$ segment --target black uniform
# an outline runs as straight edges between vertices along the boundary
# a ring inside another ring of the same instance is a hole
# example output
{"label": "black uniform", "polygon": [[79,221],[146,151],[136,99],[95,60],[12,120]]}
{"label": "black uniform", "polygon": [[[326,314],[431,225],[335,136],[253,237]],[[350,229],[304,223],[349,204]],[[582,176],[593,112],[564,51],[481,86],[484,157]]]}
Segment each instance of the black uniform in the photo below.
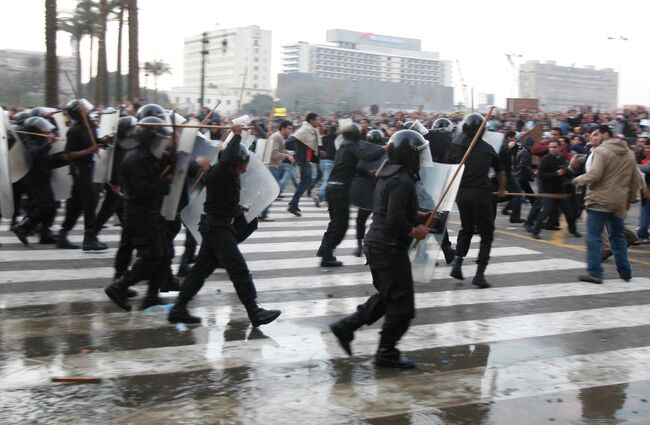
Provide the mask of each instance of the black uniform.
{"label": "black uniform", "polygon": [[[466,161],[456,201],[461,219],[461,228],[457,237],[456,256],[462,258],[467,255],[472,237],[476,228],[481,237],[479,253],[477,263],[484,266],[488,264],[494,232],[494,219],[491,201],[492,197],[491,183],[488,174],[491,167],[498,175],[503,169],[500,157],[490,145],[480,138]],[[450,153],[451,163],[459,164],[471,142],[470,138],[461,133],[453,142]]]}
{"label": "black uniform", "polygon": [[[542,158],[539,169],[540,193],[555,194],[564,194],[565,177],[557,174],[557,170],[566,169],[568,165],[565,156],[561,153],[555,157],[549,153]],[[573,234],[577,233],[576,228],[575,214],[568,198],[557,199],[547,198],[541,199],[541,209],[539,214],[536,219],[532,229],[533,235],[538,235],[544,223],[554,212],[557,213],[558,208],[563,212],[567,221],[569,232]]]}
{"label": "black uniform", "polygon": [[161,170],[160,161],[154,157],[146,146],[139,146],[127,153],[122,163],[120,180],[125,198],[124,203],[124,225],[122,239],[132,245],[138,252],[139,257],[130,270],[124,274],[123,278],[128,287],[142,280],[149,280],[149,285],[147,297],[152,298],[157,297],[161,281],[154,276],[160,268],[160,264],[163,258],[163,229],[161,228],[160,213],[163,198],[169,191],[169,180],[160,176]]}
{"label": "black uniform", "polygon": [[[248,235],[235,225],[244,221],[239,202],[241,189],[239,176],[233,175],[228,163],[237,156],[242,136],[235,135],[222,153],[218,163],[210,168],[206,180],[206,200],[204,206],[204,214],[201,219],[199,229],[203,238],[201,246],[194,265],[183,283],[178,299],[177,304],[186,305],[199,291],[207,278],[218,267],[224,267],[234,285],[240,301],[247,307],[256,305],[256,290],[246,262],[236,244]],[[256,226],[256,220],[251,223]]]}
{"label": "black uniform", "polygon": [[356,173],[359,160],[372,161],[380,159],[384,154],[383,148],[364,141],[344,142],[337,151],[334,165],[328,183],[326,194],[330,222],[324,235],[317,255],[326,260],[334,260],[333,252],[343,239],[348,228],[349,220],[349,205],[348,193],[353,179]]}
{"label": "black uniform", "polygon": [[409,234],[416,225],[418,203],[415,185],[416,177],[408,168],[397,164],[387,164],[377,175],[378,180],[374,194],[373,221],[365,238],[364,252],[371,270],[374,285],[379,293],[373,295],[364,303],[358,306],[356,312],[338,322],[335,326],[340,326],[350,333],[364,325],[370,325],[385,315],[381,335],[380,348],[393,349],[408,328],[409,324],[415,313],[413,280],[408,252],[412,239]]}
{"label": "black uniform", "polygon": [[[73,184],[71,196],[66,202],[66,210],[65,219],[62,225],[62,231],[66,233],[70,231],[75,225],[82,211],[84,214],[84,219],[85,237],[94,237],[95,223],[96,218],[95,211],[98,200],[98,195],[95,184],[93,184],[93,176],[94,164],[93,155],[87,155],[70,161],[70,171],[73,180]],[[67,139],[65,149],[65,153],[80,151],[89,148],[94,145],[86,128],[81,121],[76,121],[68,130],[66,137]]]}

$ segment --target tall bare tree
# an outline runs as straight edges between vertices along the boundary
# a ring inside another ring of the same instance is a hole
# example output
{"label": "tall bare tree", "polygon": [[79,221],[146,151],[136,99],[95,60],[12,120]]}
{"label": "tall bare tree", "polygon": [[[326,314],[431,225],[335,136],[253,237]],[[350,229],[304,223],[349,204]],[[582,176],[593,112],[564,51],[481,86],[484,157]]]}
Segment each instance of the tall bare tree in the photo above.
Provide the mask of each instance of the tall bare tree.
{"label": "tall bare tree", "polygon": [[57,28],[57,4],[56,0],[45,0],[45,11],[46,15],[45,20],[46,57],[45,76],[45,102],[47,106],[54,107],[58,107],[58,63],[56,42]]}
{"label": "tall bare tree", "polygon": [[107,63],[106,40],[106,34],[109,10],[107,0],[100,0],[99,5],[99,11],[100,15],[97,35],[98,41],[98,49],[97,72],[95,88],[95,99],[98,104],[102,104],[108,107],[108,72]]}
{"label": "tall bare tree", "polygon": [[134,101],[140,98],[139,79],[139,54],[138,45],[139,41],[138,36],[138,9],[137,0],[128,0],[128,9],[129,15],[128,19],[129,29],[129,62],[128,66],[129,70],[128,87],[128,96],[131,101]]}

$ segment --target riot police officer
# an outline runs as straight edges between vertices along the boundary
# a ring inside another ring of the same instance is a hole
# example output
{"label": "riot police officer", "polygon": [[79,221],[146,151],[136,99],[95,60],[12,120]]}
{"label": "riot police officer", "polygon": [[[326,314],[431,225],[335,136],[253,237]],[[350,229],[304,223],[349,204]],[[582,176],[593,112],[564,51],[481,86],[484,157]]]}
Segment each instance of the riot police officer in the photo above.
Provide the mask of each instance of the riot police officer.
{"label": "riot police officer", "polygon": [[373,161],[380,159],[385,152],[384,148],[360,140],[362,136],[361,128],[358,124],[354,123],[341,129],[340,135],[343,139],[338,149],[335,161],[328,183],[326,194],[330,222],[318,250],[317,255],[322,258],[320,267],[335,267],[342,266],[342,262],[338,261],[333,254],[334,249],[338,246],[345,236],[349,223],[349,202],[348,193],[357,169],[358,160]]}
{"label": "riot police officer", "polygon": [[413,239],[421,240],[426,238],[429,229],[420,223],[426,222],[428,214],[418,213],[418,202],[416,190],[417,175],[420,165],[420,155],[428,144],[420,133],[410,130],[400,130],[391,137],[388,144],[388,162],[377,174],[377,183],[374,194],[373,221],[364,241],[364,252],[371,270],[374,285],[377,290],[365,303],[358,306],[356,312],[330,325],[332,331],[345,351],[351,356],[351,344],[355,331],[364,325],[370,325],[385,315],[378,351],[375,357],[375,364],[380,367],[411,368],[416,367],[414,362],[402,356],[396,345],[407,330],[415,313],[413,281],[408,249]]}
{"label": "riot police officer", "polygon": [[[40,134],[44,136],[27,135],[23,141],[26,149],[32,161],[32,166],[25,178],[25,183],[32,207],[29,212],[20,223],[11,228],[22,243],[27,244],[27,236],[36,226],[40,224],[40,244],[52,244],[56,242],[50,229],[56,214],[56,204],[50,183],[51,177],[51,169],[56,161],[56,157],[49,154],[52,142],[56,141],[53,132],[56,127],[44,118],[40,117],[30,117],[25,120],[23,127],[26,132]],[[65,165],[62,160],[60,165]]]}
{"label": "riot police officer", "polygon": [[98,241],[95,232],[95,212],[98,200],[98,194],[93,181],[94,160],[93,155],[99,150],[94,140],[95,129],[90,122],[86,108],[83,100],[73,100],[66,105],[65,112],[72,121],[72,126],[68,129],[64,158],[70,161],[70,171],[73,181],[71,197],[66,201],[66,211],[65,218],[57,239],[57,248],[75,249],[79,247],[72,244],[67,240],[67,235],[74,227],[82,211],[84,215],[84,237],[82,247],[83,251],[98,251],[107,249],[106,245]]}
{"label": "riot police officer", "polygon": [[[105,289],[105,293],[121,308],[129,312],[132,308],[128,300],[128,288],[143,280],[149,280],[148,290],[142,304],[142,309],[164,303],[158,296],[161,281],[153,277],[163,258],[163,233],[161,228],[160,211],[163,198],[169,191],[172,176],[161,177],[161,158],[170,137],[167,127],[157,126],[138,126],[134,131],[134,137],[140,144],[126,154],[121,167],[121,183],[124,196],[124,225],[122,239],[138,250],[139,257],[130,270],[123,273],[121,277]],[[164,124],[162,120],[156,117],[146,117],[139,123]]]}
{"label": "riot police officer", "polygon": [[[464,279],[461,268],[463,261],[469,249],[472,237],[476,228],[481,238],[477,263],[478,267],[472,284],[481,288],[486,288],[490,287],[484,275],[489,259],[494,233],[494,219],[491,201],[492,193],[489,175],[490,167],[496,173],[498,181],[498,193],[505,193],[506,177],[499,154],[486,142],[481,139],[479,134],[479,139],[466,161],[456,201],[461,221],[461,228],[457,237],[456,255],[453,261],[450,276],[460,280]],[[462,132],[458,134],[452,143],[450,157],[452,163],[460,163],[473,139],[482,125],[484,119],[479,113],[472,113],[465,117],[462,124]]]}
{"label": "riot police officer", "polygon": [[282,313],[278,310],[265,310],[256,303],[257,295],[255,286],[245,260],[238,247],[238,243],[244,240],[257,227],[257,218],[248,225],[244,217],[245,208],[239,204],[241,187],[240,176],[246,171],[250,157],[250,151],[241,144],[241,126],[234,126],[232,130],[234,135],[225,148],[220,152],[218,162],[208,170],[206,181],[206,199],[199,227],[203,239],[196,261],[184,281],[174,307],[169,313],[168,320],[173,323],[200,323],[201,319],[190,314],[186,305],[199,291],[207,278],[218,267],[225,268],[240,300],[245,307],[254,328],[272,322]]}

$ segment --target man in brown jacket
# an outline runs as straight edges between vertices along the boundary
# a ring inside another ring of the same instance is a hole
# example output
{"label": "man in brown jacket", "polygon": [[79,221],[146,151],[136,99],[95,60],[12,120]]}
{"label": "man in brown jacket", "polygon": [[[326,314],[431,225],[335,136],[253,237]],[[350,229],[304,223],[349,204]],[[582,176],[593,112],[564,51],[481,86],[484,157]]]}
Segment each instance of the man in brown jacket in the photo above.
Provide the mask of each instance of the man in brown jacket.
{"label": "man in brown jacket", "polygon": [[601,262],[601,236],[604,226],[607,225],[611,247],[615,260],[618,273],[621,279],[628,281],[632,278],[631,268],[627,256],[627,246],[625,237],[623,233],[624,223],[624,216],[630,205],[637,197],[639,190],[639,173],[636,167],[635,159],[626,141],[614,138],[612,130],[606,125],[600,125],[593,135],[601,139],[600,144],[591,154],[593,159],[586,173],[574,179],[573,184],[577,186],[587,186],[587,192],[585,198],[585,204],[588,215],[586,244],[587,244],[587,274],[579,277],[581,281],[596,283],[602,283],[603,272]]}
{"label": "man in brown jacket", "polygon": [[[293,126],[291,122],[287,120],[283,120],[280,124],[278,130],[271,135],[268,141],[271,145],[271,151],[270,160],[268,167],[271,173],[275,178],[279,184],[284,171],[280,164],[285,160],[289,160],[292,164],[296,164],[294,158],[289,154],[285,148],[285,140],[293,131]],[[269,206],[262,212],[258,218],[263,221],[272,221],[268,217]]]}

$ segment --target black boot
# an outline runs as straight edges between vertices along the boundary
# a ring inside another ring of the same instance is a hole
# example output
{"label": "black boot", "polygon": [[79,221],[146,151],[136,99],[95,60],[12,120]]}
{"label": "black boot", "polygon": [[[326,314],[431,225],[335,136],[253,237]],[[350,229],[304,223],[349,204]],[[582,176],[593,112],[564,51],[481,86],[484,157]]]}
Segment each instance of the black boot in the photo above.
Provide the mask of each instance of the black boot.
{"label": "black boot", "polygon": [[119,307],[126,311],[131,311],[132,307],[128,299],[128,288],[131,283],[129,280],[129,274],[125,273],[120,279],[115,280],[112,284],[105,288],[105,292],[108,297]]}
{"label": "black boot", "polygon": [[472,281],[472,284],[480,288],[488,288],[491,286],[490,285],[486,280],[484,275],[487,265],[482,264],[478,264],[477,270],[475,275]]}
{"label": "black boot", "polygon": [[254,328],[270,323],[276,319],[281,314],[281,310],[267,310],[260,307],[255,303],[251,305],[246,307],[248,314],[248,316]]}
{"label": "black boot", "polygon": [[84,235],[84,239],[82,245],[82,251],[98,251],[107,250],[108,248],[104,243],[99,242],[94,232],[92,231],[86,231]]}
{"label": "black boot", "polygon": [[454,259],[456,252],[453,248],[449,247],[445,248],[443,248],[443,253],[447,264],[451,264]]}
{"label": "black boot", "polygon": [[50,229],[44,226],[43,226],[41,230],[40,241],[39,239],[39,244],[53,244],[57,243],[57,239],[56,238],[52,233]]}
{"label": "black boot", "polygon": [[375,366],[380,367],[407,369],[415,368],[416,366],[415,362],[401,355],[400,351],[395,347],[396,341],[389,340],[382,335],[377,353],[376,353],[374,362]]}
{"label": "black boot", "polygon": [[173,276],[169,276],[167,282],[164,283],[160,288],[160,292],[180,291],[180,282],[177,278]]}
{"label": "black boot", "polygon": [[[127,297],[130,298],[136,297],[138,294],[139,293],[135,290],[129,288],[128,290],[127,288]],[[123,274],[124,273],[120,273],[116,272],[114,276],[114,280],[118,280]]]}
{"label": "black boot", "polygon": [[181,302],[177,301],[173,308],[169,313],[168,317],[168,321],[172,323],[176,323],[195,324],[201,323],[201,318],[196,316],[191,315],[187,309],[186,303]]}
{"label": "black boot", "polygon": [[354,250],[353,255],[357,257],[362,257],[363,253],[363,246],[362,248],[363,240],[361,239],[359,239],[357,240],[358,244],[357,248]]}
{"label": "black boot", "polygon": [[353,340],[355,331],[365,324],[365,322],[359,313],[356,312],[338,321],[329,324],[329,328],[336,337],[343,350],[350,356],[352,356],[352,352],[350,344]]}
{"label": "black boot", "polygon": [[25,245],[29,244],[27,237],[29,235],[32,223],[30,218],[26,218],[19,224],[11,226],[11,231],[13,231],[18,239]]}
{"label": "black boot", "polygon": [[335,256],[331,255],[322,258],[320,265],[322,267],[339,267],[344,266],[342,262],[337,260]]}
{"label": "black boot", "polygon": [[143,300],[142,301],[141,306],[141,310],[145,310],[150,307],[158,305],[164,305],[167,303],[156,294],[147,294]]}
{"label": "black boot", "polygon": [[463,258],[461,257],[455,256],[452,262],[452,269],[450,273],[450,276],[455,278],[459,280],[464,280],[464,277],[462,273],[462,268]]}
{"label": "black boot", "polygon": [[71,243],[67,238],[67,231],[63,229],[61,229],[57,237],[57,248],[64,249],[79,249],[80,247]]}

